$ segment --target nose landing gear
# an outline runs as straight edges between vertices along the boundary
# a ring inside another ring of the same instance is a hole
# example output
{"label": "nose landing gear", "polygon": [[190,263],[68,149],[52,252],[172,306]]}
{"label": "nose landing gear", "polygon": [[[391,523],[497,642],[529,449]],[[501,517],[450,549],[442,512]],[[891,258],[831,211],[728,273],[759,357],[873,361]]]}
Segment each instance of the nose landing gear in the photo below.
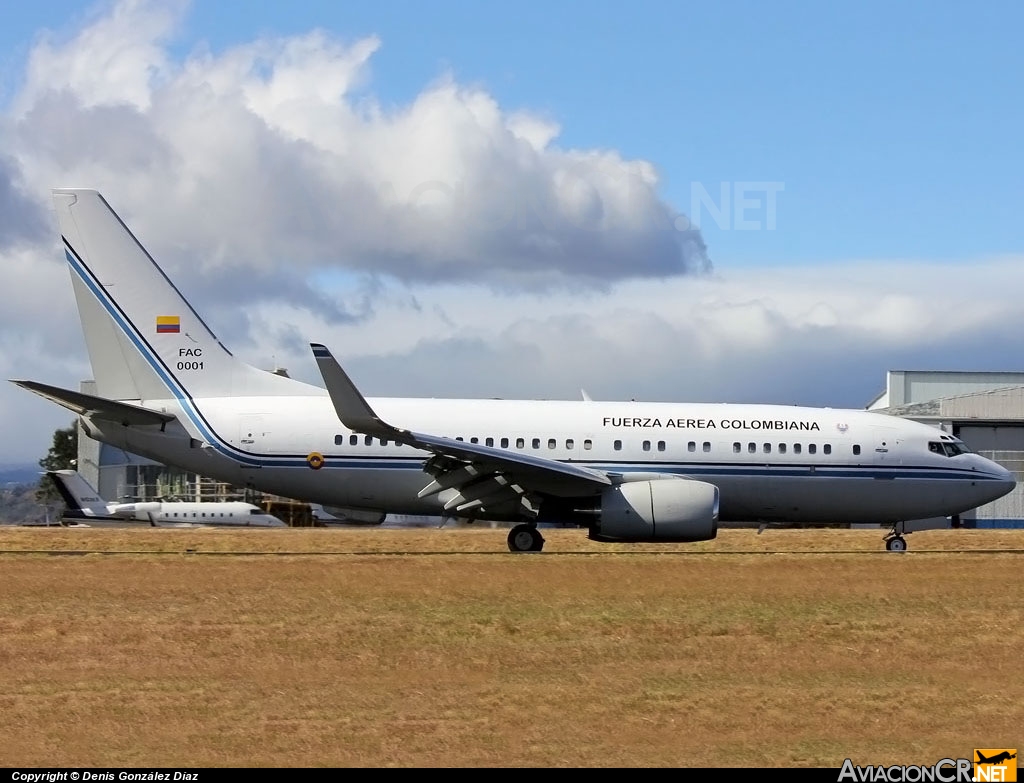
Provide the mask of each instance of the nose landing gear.
{"label": "nose landing gear", "polygon": [[906,541],[902,536],[895,535],[886,538],[885,541],[887,551],[901,552],[906,551],[907,547]]}
{"label": "nose landing gear", "polygon": [[885,545],[887,551],[898,552],[905,552],[907,549],[907,544],[904,536],[906,534],[904,521],[894,523],[891,531],[884,537]]}

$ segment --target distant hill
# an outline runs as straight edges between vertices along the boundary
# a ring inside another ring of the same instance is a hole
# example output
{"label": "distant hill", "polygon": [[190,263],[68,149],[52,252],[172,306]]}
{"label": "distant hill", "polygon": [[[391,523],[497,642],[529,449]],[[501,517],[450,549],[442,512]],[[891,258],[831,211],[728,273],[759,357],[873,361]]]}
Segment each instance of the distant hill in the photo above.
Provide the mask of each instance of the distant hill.
{"label": "distant hill", "polygon": [[2,465],[0,468],[0,488],[9,488],[13,485],[33,484],[37,485],[41,477],[41,469],[36,465]]}
{"label": "distant hill", "polygon": [[56,505],[48,509],[36,500],[35,493],[43,476],[40,466],[30,464],[20,465],[0,464],[0,524],[46,523],[48,516],[52,520],[58,520],[63,508]]}
{"label": "distant hill", "polygon": [[46,523],[48,517],[52,520],[58,520],[63,509],[59,507],[52,507],[48,509],[36,500],[35,495],[38,484],[38,474],[36,480],[30,483],[0,486],[0,524]]}

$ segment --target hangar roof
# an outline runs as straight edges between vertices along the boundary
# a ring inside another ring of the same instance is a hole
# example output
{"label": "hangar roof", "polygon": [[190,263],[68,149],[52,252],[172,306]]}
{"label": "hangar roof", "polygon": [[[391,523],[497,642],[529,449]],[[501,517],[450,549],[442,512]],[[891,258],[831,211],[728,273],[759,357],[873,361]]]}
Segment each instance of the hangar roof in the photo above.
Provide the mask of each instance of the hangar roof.
{"label": "hangar roof", "polygon": [[882,409],[882,412],[912,418],[921,418],[964,421],[975,420],[995,423],[1000,422],[1024,423],[1024,385],[1016,385],[970,393],[939,398],[922,402],[910,403]]}
{"label": "hangar roof", "polygon": [[907,370],[892,370],[887,373],[886,390],[874,398],[866,407],[871,410],[891,408],[912,404],[929,402],[937,399],[955,397],[1024,385],[1024,372],[921,371]]}

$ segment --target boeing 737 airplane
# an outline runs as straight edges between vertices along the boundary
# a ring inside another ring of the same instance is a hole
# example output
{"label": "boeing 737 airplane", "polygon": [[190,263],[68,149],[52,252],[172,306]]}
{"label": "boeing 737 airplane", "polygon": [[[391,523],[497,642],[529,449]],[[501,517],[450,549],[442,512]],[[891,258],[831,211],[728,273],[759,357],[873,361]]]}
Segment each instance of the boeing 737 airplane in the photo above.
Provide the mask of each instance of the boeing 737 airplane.
{"label": "boeing 737 airplane", "polygon": [[908,521],[959,514],[1009,493],[1016,481],[1004,467],[969,451],[962,441],[931,426],[875,412],[771,405],[469,399],[364,398],[325,345],[310,344],[326,389],[243,364],[221,343],[97,191],[59,188],[52,195],[96,384],[96,396],[25,380],[13,382],[77,413],[87,435],[126,451],[235,485],[365,514],[439,515],[513,522],[507,541],[511,552],[541,551],[544,541],[537,524],[544,522],[575,523],[587,528],[591,539],[608,542],[693,542],[714,539],[720,523],[887,524],[886,548],[904,551]]}
{"label": "boeing 737 airplane", "polygon": [[254,504],[236,501],[214,502],[164,501],[148,501],[124,503],[108,502],[99,497],[97,490],[80,474],[72,470],[47,471],[66,505],[65,518],[78,519],[113,519],[143,521],[155,527],[196,527],[217,526],[246,527],[287,527],[283,521],[265,512]]}

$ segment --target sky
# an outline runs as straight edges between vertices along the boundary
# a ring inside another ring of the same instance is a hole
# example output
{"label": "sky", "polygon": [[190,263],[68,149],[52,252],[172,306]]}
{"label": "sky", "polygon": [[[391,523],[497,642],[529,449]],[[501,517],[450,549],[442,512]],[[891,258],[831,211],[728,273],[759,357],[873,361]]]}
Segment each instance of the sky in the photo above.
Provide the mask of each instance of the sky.
{"label": "sky", "polygon": [[[994,1],[972,7],[946,2],[625,2],[487,4],[467,1],[255,4],[225,0],[85,2],[53,0],[6,8],[0,37],[0,361],[3,376],[74,388],[91,374],[49,195],[52,187],[97,187],[231,351],[253,364],[320,384],[308,343],[327,343],[367,396],[573,398],[748,402],[862,408],[883,390],[887,369],[1024,370],[1018,345],[1024,330],[1024,155],[1021,151],[1024,5]],[[11,384],[0,384],[0,466],[36,463],[71,414]]]}

